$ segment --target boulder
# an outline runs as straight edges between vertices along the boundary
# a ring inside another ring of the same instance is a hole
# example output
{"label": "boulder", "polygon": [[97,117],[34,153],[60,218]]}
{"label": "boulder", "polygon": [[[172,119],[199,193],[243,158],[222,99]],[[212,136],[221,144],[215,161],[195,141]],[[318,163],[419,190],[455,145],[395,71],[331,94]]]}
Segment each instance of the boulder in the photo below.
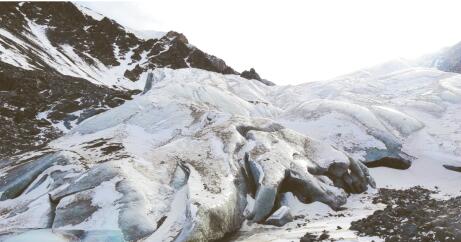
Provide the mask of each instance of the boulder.
{"label": "boulder", "polygon": [[273,213],[270,217],[266,219],[265,224],[278,226],[280,227],[294,220],[291,213],[289,207],[285,206],[281,206],[280,208]]}

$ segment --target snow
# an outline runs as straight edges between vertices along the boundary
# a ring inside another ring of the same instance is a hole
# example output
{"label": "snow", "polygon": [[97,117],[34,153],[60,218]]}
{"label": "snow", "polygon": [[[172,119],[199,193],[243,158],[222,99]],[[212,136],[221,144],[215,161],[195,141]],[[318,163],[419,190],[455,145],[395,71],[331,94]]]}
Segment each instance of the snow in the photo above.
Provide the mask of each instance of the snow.
{"label": "snow", "polygon": [[[151,89],[118,107],[85,120],[60,139],[53,141],[48,148],[55,151],[65,150],[79,157],[71,159],[91,171],[108,163],[117,171],[111,180],[100,182],[96,187],[62,198],[58,206],[62,208],[75,201],[77,194],[91,200],[91,205],[99,209],[79,224],[63,226],[64,229],[100,229],[121,230],[120,219],[139,226],[138,221],[142,221],[143,228],[151,232],[150,241],[164,240],[168,237],[194,235],[199,241],[203,236],[215,233],[210,225],[212,211],[226,219],[232,220],[239,195],[234,183],[245,153],[250,154],[257,181],[263,189],[271,190],[283,177],[286,169],[298,169],[330,192],[340,195],[341,189],[330,187],[325,177],[311,175],[306,168],[318,167],[326,168],[332,163],[352,164],[345,154],[356,160],[366,161],[368,150],[373,148],[404,153],[414,158],[409,169],[372,168],[370,172],[379,187],[404,188],[417,185],[433,188],[437,186],[443,196],[459,195],[459,182],[461,174],[442,168],[444,164],[461,166],[461,75],[424,68],[417,68],[397,63],[355,73],[328,81],[291,86],[266,86],[254,80],[247,80],[235,75],[224,75],[192,68],[176,70],[158,68],[152,71],[154,78]],[[375,191],[370,189],[367,194],[351,195],[345,206],[347,210],[336,212],[321,202],[303,204],[289,192],[284,195],[282,202],[293,215],[304,215],[308,221],[296,220],[281,228],[266,225],[245,223],[236,241],[286,241],[297,240],[307,232],[319,234],[326,229],[333,238],[345,241],[380,241],[376,238],[359,237],[348,230],[350,222],[365,217],[383,205],[370,203]],[[115,50],[123,68],[90,67],[78,62],[78,57],[70,46],[62,46],[62,52],[51,52],[62,64],[60,71],[77,75],[101,76],[100,82],[111,84],[111,79],[127,67],[132,51],[121,58]],[[46,187],[54,181],[46,180],[41,185],[31,190],[29,196],[0,202],[3,205],[34,201],[27,205],[43,212],[49,203],[45,202]],[[87,179],[88,172],[79,166],[56,166],[40,174],[39,178],[58,170],[73,170],[69,177],[79,176],[74,183]],[[36,42],[46,46],[42,26],[30,25]],[[6,222],[18,227],[29,216],[39,216],[31,211]],[[260,203],[247,195],[245,213],[250,214]],[[105,153],[103,149],[118,144],[121,148],[115,152]],[[244,134],[237,132],[237,127],[257,127]],[[126,182],[124,190],[117,189],[117,182]],[[191,174],[186,174],[177,164],[184,164]],[[167,217],[158,229],[156,224],[163,216]],[[43,225],[44,221],[28,221],[35,225]],[[75,185],[70,183],[56,189],[63,189]],[[39,113],[37,117],[46,118],[47,113]],[[204,234],[192,233],[196,228]],[[100,147],[94,146],[95,142],[102,142]],[[337,218],[328,214],[345,215]],[[133,202],[122,203],[123,198]],[[267,131],[268,127],[281,128]],[[130,87],[143,84],[139,82]]]}
{"label": "snow", "polygon": [[103,19],[104,17],[104,16],[90,9],[75,2],[72,3],[81,11],[81,12],[90,17],[94,19],[99,21]]}
{"label": "snow", "polygon": [[[366,154],[365,149],[374,147],[385,149],[386,140],[382,140],[382,134],[403,147],[402,151],[413,157],[413,165],[407,170],[397,170],[389,168],[374,168],[369,171],[375,179],[378,187],[386,187],[400,189],[418,185],[432,189],[439,188],[440,194],[436,197],[443,198],[460,195],[459,183],[461,174],[446,169],[441,165],[446,164],[461,166],[461,142],[460,129],[461,113],[454,110],[461,110],[460,74],[447,73],[432,69],[409,67],[405,65],[397,65],[389,69],[389,66],[344,76],[330,81],[304,84],[296,86],[285,86],[269,87],[262,96],[267,102],[282,110],[274,118],[285,126],[312,137],[326,142],[347,153],[354,159],[363,160]],[[323,230],[329,231],[333,238],[345,238],[340,241],[382,241],[378,238],[366,238],[358,237],[346,229],[336,231],[336,223],[347,229],[350,222],[371,213],[375,208],[367,212],[362,207],[374,206],[365,198],[363,202],[357,203],[358,209],[347,210],[349,214],[344,218],[321,218],[315,222],[310,222],[300,228],[294,228],[288,225],[281,229],[257,225],[242,228],[241,234],[236,241],[289,241],[299,239],[306,232],[319,233]],[[285,205],[289,206],[293,214],[302,214],[308,216],[327,212],[332,212],[328,206],[318,202],[307,205],[301,203],[292,196],[288,198]],[[379,130],[380,135],[373,135],[372,130]],[[348,204],[355,198],[348,198]]]}
{"label": "snow", "polygon": [[[133,50],[128,51],[124,56],[120,56],[118,52],[118,46],[114,44],[114,54],[121,65],[113,66],[107,66],[97,59],[86,53],[80,53],[92,59],[93,64],[90,64],[77,54],[72,46],[65,44],[58,46],[53,46],[49,40],[46,34],[48,26],[38,24],[26,18],[28,31],[23,32],[21,38],[13,34],[0,27],[0,60],[9,64],[30,70],[42,68],[42,66],[33,66],[26,54],[26,50],[30,51],[36,55],[44,62],[52,68],[62,74],[86,79],[91,82],[100,85],[105,85],[112,88],[142,89],[144,84],[145,77],[148,73],[142,73],[139,81],[134,82],[124,77],[125,71],[131,70],[138,64],[143,65],[147,61],[146,50],[141,55],[142,59],[137,62],[132,60]],[[85,14],[99,21],[104,17],[80,5],[75,5]],[[157,33],[157,37],[160,37],[162,33]],[[32,43],[21,40],[24,38]],[[13,41],[14,45],[8,44]]]}
{"label": "snow", "polygon": [[396,110],[389,107],[377,106],[373,106],[372,108],[380,118],[381,118],[391,126],[397,130],[402,136],[407,136],[424,127],[424,124],[416,119],[408,115]]}
{"label": "snow", "polygon": [[[92,205],[100,208],[94,213],[90,219],[83,224],[76,226],[72,226],[72,228],[78,227],[84,229],[94,229],[103,230],[118,229],[118,213],[117,208],[113,206],[116,201],[122,197],[122,194],[116,191],[115,186],[117,179],[113,179],[113,180],[102,183],[93,190]],[[94,216],[94,222],[91,221]]]}
{"label": "snow", "polygon": [[[29,70],[32,70],[33,68],[28,62],[28,60],[26,56],[22,55],[20,51],[18,50],[16,46],[12,45],[10,45],[0,39],[0,60],[3,62]],[[20,46],[23,47],[25,46],[23,42],[13,35],[6,30],[1,28],[0,29],[0,35],[2,38],[6,38]]]}
{"label": "snow", "polygon": [[114,53],[120,65],[114,66],[106,66],[98,60],[88,55],[87,56],[92,59],[95,64],[94,65],[90,65],[78,55],[75,52],[73,48],[69,45],[61,45],[61,48],[66,57],[70,60],[71,64],[67,70],[60,70],[61,73],[84,78],[94,83],[109,86],[115,85],[131,89],[141,89],[144,82],[133,82],[125,78],[124,75],[125,71],[133,69],[137,63],[131,61],[132,50],[128,51],[124,56],[120,56],[118,52],[118,46],[114,45]]}
{"label": "snow", "polygon": [[461,173],[455,172],[446,169],[441,165],[448,164],[461,165],[461,158],[440,149],[431,136],[421,132],[417,132],[409,137],[403,149],[408,153],[418,158],[413,161],[412,166],[407,170],[396,170],[388,168],[376,168],[370,170],[372,176],[377,180],[380,187],[385,187],[401,189],[402,188],[407,188],[418,185],[431,189],[438,187],[442,194],[457,195],[461,192],[459,185],[461,177]]}
{"label": "snow", "polygon": [[149,237],[145,240],[149,242],[162,241],[166,241],[172,238],[179,237],[177,238],[184,239],[184,234],[190,231],[186,230],[182,231],[184,224],[188,222],[190,214],[188,207],[188,198],[189,194],[188,187],[186,186],[180,189],[176,194],[171,204],[171,208],[167,215],[167,217],[163,224],[156,231],[153,235]]}
{"label": "snow", "polygon": [[136,30],[128,28],[125,28],[130,32],[131,32],[137,36],[137,37],[145,40],[154,39],[160,39],[166,35],[166,32],[157,31],[153,30]]}
{"label": "snow", "polygon": [[[264,241],[279,242],[298,241],[307,232],[314,234],[319,235],[324,231],[328,231],[331,239],[344,242],[349,241],[361,241],[365,242],[376,241],[385,241],[376,237],[364,237],[358,236],[352,231],[348,230],[351,222],[365,217],[371,214],[378,209],[382,209],[386,206],[382,204],[371,204],[372,195],[366,194],[351,195],[345,207],[348,209],[341,211],[334,211],[326,205],[319,202],[315,202],[310,204],[304,204],[300,202],[290,193],[283,195],[282,204],[289,207],[293,216],[300,215],[305,215],[304,218],[295,220],[280,228],[272,226],[253,224],[249,224],[245,222],[237,237],[234,241],[242,241],[249,242]],[[338,225],[342,229],[337,229]],[[369,191],[372,193],[375,191]]]}

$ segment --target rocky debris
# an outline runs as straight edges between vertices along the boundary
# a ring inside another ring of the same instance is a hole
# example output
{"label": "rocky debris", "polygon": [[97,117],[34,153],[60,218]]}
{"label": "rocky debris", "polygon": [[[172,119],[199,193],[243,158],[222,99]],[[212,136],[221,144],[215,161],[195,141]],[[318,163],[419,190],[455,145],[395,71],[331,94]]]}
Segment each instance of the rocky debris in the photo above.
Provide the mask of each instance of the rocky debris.
{"label": "rocky debris", "polygon": [[62,125],[70,128],[88,118],[109,109],[120,105],[130,98],[139,91],[123,91],[93,84],[84,79],[67,76],[51,71],[27,70],[0,62],[0,110],[0,129],[3,135],[0,141],[0,157],[6,157],[27,151],[43,147],[50,141],[62,135],[63,130],[55,127]]}
{"label": "rocky debris", "polygon": [[327,231],[323,231],[320,235],[317,236],[311,233],[307,232],[300,240],[300,242],[312,242],[325,241],[329,239],[330,237]]}
{"label": "rocky debris", "polygon": [[293,221],[293,218],[290,211],[289,207],[285,206],[281,206],[280,208],[273,213],[270,217],[266,219],[265,224],[278,226],[280,227],[284,225],[289,222]]}
{"label": "rocky debris", "polygon": [[460,166],[444,165],[443,166],[443,167],[449,170],[455,171],[457,172],[461,172],[461,168]]}
{"label": "rocky debris", "polygon": [[460,219],[461,209],[461,197],[457,197],[446,200],[436,200],[430,196],[436,192],[420,187],[414,187],[406,190],[380,189],[378,196],[372,200],[375,203],[383,203],[388,205],[385,209],[376,211],[368,217],[351,223],[350,229],[358,231],[359,235],[378,236],[385,239],[386,242],[411,241],[461,241],[461,224]]}
{"label": "rocky debris", "polygon": [[252,80],[257,80],[269,86],[273,86],[275,85],[274,83],[267,80],[261,78],[257,72],[256,72],[254,68],[252,68],[248,71],[246,70],[241,73],[240,76],[247,79]]}

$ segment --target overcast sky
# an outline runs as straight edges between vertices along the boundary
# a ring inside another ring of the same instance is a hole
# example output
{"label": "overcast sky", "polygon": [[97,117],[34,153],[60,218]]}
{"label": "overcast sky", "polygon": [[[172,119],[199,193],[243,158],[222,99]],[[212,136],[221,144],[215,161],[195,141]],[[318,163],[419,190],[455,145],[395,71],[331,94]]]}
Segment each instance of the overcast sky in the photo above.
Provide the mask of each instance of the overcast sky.
{"label": "overcast sky", "polygon": [[413,58],[456,43],[461,40],[461,32],[459,27],[461,22],[461,1],[387,0],[380,1],[366,0],[320,0],[314,1],[296,0],[196,0],[144,1],[116,2],[86,2],[80,3],[133,29],[166,31],[173,30],[184,33],[191,43],[208,53],[215,55],[223,59],[231,66],[240,71],[254,67],[262,77],[280,84],[292,84],[327,79],[396,58]]}

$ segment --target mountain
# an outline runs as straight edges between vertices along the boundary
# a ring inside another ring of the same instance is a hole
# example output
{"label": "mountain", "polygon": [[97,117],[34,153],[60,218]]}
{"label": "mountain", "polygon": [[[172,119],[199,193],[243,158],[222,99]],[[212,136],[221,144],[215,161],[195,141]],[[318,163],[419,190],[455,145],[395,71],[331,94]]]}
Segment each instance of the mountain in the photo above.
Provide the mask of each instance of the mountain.
{"label": "mountain", "polygon": [[1,56],[1,61],[27,69],[53,70],[62,74],[86,79],[94,83],[133,89],[137,87],[133,82],[139,81],[141,75],[148,70],[160,67],[167,67],[175,69],[193,67],[226,74],[238,74],[232,68],[228,66],[221,59],[207,54],[189,44],[187,38],[183,35],[172,31],[165,34],[159,39],[144,39],[110,19],[96,14],[85,8],[68,2],[49,3],[43,2],[35,3],[34,2],[2,4],[1,16],[3,25],[1,36],[3,52]]}
{"label": "mountain", "polygon": [[0,15],[0,73],[0,99],[3,104],[0,108],[1,118],[0,129],[6,134],[0,143],[0,157],[14,154],[40,147],[90,116],[99,113],[122,103],[143,88],[148,71],[157,68],[166,67],[175,69],[192,67],[225,74],[239,74],[222,60],[204,52],[189,43],[185,36],[177,32],[157,33],[148,35],[127,29],[110,19],[79,5],[68,2],[7,2],[1,4]]}
{"label": "mountain", "polygon": [[[445,233],[445,228],[458,229],[457,224],[452,225],[459,211],[455,206],[450,209],[449,223],[440,211],[430,213],[441,215],[419,229],[413,220],[424,217],[426,207],[437,211],[436,201],[420,206],[412,201],[419,192],[418,202],[430,201],[429,194],[448,200],[446,207],[458,200],[461,162],[461,74],[440,70],[423,62],[393,61],[325,81],[285,86],[273,85],[260,77],[253,68],[239,74],[222,61],[190,45],[184,36],[176,32],[154,33],[155,39],[128,29],[86,8],[70,3],[1,3],[0,52],[0,128],[2,132],[0,166],[0,241],[269,241],[275,238],[284,241],[327,239],[342,241],[376,241],[395,238],[383,234],[379,228],[386,224],[386,230],[404,231],[409,239],[416,232],[446,238],[455,237]],[[382,198],[382,193],[399,196],[395,204]],[[414,186],[426,187],[395,193],[387,191]],[[350,230],[351,222],[363,232],[358,234]],[[382,237],[363,237],[379,231]]]}

